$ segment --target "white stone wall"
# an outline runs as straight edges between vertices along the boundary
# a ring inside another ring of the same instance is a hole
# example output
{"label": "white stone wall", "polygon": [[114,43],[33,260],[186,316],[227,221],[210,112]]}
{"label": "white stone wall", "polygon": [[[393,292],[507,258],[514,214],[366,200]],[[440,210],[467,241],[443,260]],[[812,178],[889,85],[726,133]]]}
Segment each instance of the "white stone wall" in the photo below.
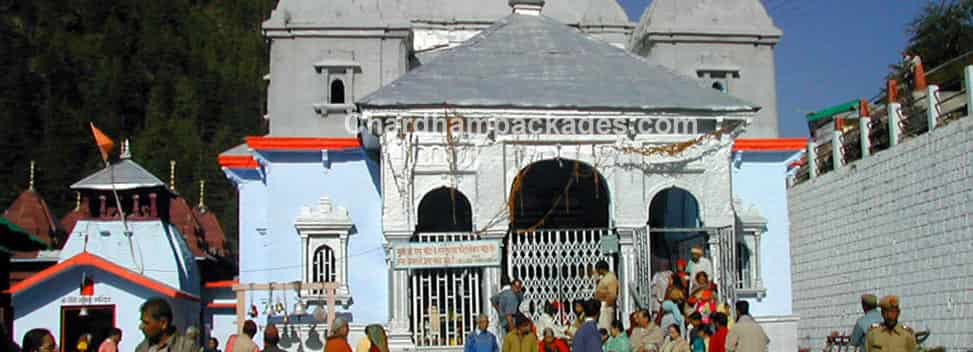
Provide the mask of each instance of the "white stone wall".
{"label": "white stone wall", "polygon": [[973,255],[973,160],[973,118],[966,117],[934,132],[908,140],[897,146],[794,187],[788,192],[793,288],[793,311],[800,316],[799,341],[802,347],[822,348],[825,336],[835,329],[848,334],[861,312],[858,302],[860,294],[871,292],[880,296],[892,294],[901,296],[901,321],[917,330],[932,330],[927,346],[943,345],[952,350],[963,350],[973,347]]}

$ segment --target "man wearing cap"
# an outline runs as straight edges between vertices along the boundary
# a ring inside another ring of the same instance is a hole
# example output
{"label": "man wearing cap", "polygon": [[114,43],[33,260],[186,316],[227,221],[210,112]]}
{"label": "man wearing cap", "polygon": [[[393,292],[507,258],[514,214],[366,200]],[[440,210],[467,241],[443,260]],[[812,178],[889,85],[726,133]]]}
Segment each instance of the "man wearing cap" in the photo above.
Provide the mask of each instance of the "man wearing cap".
{"label": "man wearing cap", "polygon": [[865,294],[861,296],[861,305],[864,312],[864,315],[857,320],[850,337],[850,344],[862,349],[866,334],[872,325],[881,323],[883,319],[882,315],[877,308],[878,300],[876,296],[872,294]]}
{"label": "man wearing cap", "polygon": [[695,289],[695,278],[699,272],[706,272],[708,278],[714,278],[713,273],[713,266],[710,260],[704,257],[704,252],[702,246],[696,245],[691,250],[691,260],[688,264],[688,269],[690,281],[690,293],[694,287]]}
{"label": "man wearing cap", "polygon": [[912,329],[898,322],[899,312],[899,300],[897,296],[887,296],[882,298],[879,304],[883,319],[881,323],[873,325],[869,330],[866,336],[865,347],[865,352],[915,352],[917,344],[916,338]]}

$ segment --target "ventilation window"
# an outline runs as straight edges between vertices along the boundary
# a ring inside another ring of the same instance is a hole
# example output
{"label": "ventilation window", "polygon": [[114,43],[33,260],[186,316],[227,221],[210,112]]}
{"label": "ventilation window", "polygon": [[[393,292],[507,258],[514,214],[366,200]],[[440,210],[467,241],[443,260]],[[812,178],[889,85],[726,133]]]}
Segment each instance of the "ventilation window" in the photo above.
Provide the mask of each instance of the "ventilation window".
{"label": "ventilation window", "polygon": [[331,96],[330,103],[333,104],[345,104],[345,88],[343,82],[340,80],[335,80],[331,83],[330,90],[330,98]]}
{"label": "ventilation window", "polygon": [[712,88],[719,91],[724,92],[726,92],[724,85],[720,82],[715,82],[712,84]]}

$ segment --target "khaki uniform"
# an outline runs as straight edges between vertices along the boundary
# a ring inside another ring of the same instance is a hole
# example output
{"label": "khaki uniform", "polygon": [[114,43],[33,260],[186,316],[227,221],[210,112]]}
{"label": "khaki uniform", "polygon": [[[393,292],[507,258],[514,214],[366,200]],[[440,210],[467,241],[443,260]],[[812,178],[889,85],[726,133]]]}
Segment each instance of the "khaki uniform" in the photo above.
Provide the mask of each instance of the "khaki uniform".
{"label": "khaki uniform", "polygon": [[599,281],[597,285],[595,294],[596,298],[602,302],[598,323],[598,327],[606,330],[610,329],[611,324],[615,317],[615,306],[619,289],[619,282],[615,274],[608,272]]}
{"label": "khaki uniform", "polygon": [[889,329],[880,324],[874,324],[867,333],[865,347],[867,352],[916,352],[917,341],[912,329],[902,324],[897,324],[894,328]]}

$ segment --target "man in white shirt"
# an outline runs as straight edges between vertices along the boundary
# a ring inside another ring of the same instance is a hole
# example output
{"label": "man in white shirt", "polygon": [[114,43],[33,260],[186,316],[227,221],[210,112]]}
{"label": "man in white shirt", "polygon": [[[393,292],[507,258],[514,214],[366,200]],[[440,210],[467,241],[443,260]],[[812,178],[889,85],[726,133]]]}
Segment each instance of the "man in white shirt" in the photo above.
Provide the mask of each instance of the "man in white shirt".
{"label": "man in white shirt", "polygon": [[698,245],[691,248],[691,259],[688,265],[687,271],[690,273],[690,288],[694,289],[696,284],[695,280],[699,272],[706,272],[708,278],[712,279],[715,278],[713,274],[713,266],[710,260],[704,257],[704,249]]}

